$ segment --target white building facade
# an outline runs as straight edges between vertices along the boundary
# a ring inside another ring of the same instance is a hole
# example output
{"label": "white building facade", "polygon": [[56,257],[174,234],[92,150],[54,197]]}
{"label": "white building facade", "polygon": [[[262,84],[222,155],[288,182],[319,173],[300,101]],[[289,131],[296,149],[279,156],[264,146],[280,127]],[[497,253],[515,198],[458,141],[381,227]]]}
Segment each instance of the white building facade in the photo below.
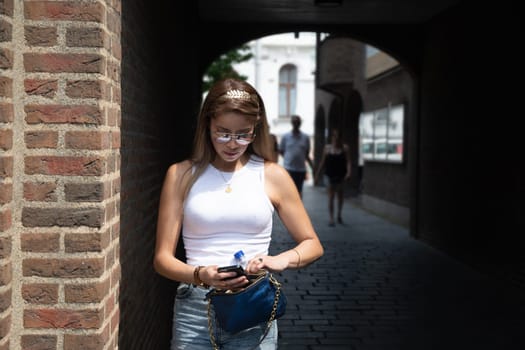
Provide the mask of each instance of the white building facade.
{"label": "white building facade", "polygon": [[300,32],[297,38],[294,33],[279,34],[261,38],[247,43],[252,49],[254,57],[250,60],[233,66],[239,73],[248,77],[247,81],[255,87],[261,95],[264,101],[270,126],[270,131],[278,137],[291,130],[290,115],[299,114],[303,121],[301,130],[311,136],[314,132],[314,110],[316,55],[316,33]]}

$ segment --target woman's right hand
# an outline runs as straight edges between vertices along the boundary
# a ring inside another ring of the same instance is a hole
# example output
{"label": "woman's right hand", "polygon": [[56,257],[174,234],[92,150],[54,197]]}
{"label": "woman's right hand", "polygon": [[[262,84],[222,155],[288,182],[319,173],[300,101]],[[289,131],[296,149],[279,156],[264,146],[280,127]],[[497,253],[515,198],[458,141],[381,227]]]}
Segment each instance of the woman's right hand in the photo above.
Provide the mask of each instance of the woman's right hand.
{"label": "woman's right hand", "polygon": [[206,284],[214,288],[219,289],[238,289],[243,287],[249,282],[246,276],[242,275],[237,277],[234,277],[238,274],[235,272],[218,272],[218,265],[209,265],[201,268],[199,276],[202,281]]}

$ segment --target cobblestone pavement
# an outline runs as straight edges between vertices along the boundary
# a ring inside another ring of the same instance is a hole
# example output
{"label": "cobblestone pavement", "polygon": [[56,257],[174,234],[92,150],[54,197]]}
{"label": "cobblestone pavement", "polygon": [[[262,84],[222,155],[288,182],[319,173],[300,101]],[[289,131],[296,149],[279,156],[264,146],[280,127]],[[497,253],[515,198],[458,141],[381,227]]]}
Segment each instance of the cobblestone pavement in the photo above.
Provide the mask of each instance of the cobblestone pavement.
{"label": "cobblestone pavement", "polygon": [[[437,349],[525,349],[525,295],[508,286],[504,288],[476,271],[429,246],[410,237],[407,229],[370,214],[347,200],[344,208],[343,225],[328,227],[327,200],[324,188],[307,186],[304,190],[303,200],[325,249],[325,254],[319,261],[300,271],[286,271],[278,276],[284,285],[288,301],[287,313],[279,322],[279,350],[348,349],[352,350]],[[294,245],[277,217],[274,222],[274,235],[271,251],[279,251]]]}

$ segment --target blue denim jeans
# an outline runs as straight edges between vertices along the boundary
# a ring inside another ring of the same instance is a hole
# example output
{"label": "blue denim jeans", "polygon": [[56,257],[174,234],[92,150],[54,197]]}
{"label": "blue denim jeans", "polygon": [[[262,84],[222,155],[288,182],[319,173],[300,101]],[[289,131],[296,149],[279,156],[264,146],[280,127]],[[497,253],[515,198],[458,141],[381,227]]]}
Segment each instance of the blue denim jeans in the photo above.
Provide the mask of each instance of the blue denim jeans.
{"label": "blue denim jeans", "polygon": [[[208,302],[205,298],[205,294],[209,291],[186,283],[181,283],[178,288],[174,306],[174,311],[173,330],[171,344],[171,350],[208,350],[212,349],[208,327],[208,321],[207,308]],[[264,333],[267,324],[265,323],[259,325],[234,334],[228,332],[222,329],[213,320],[214,325],[213,329],[216,343],[221,350],[227,350],[250,349],[254,348]],[[273,350],[277,349],[278,334],[277,325],[277,321],[274,320],[266,337],[256,349],[259,350]]]}

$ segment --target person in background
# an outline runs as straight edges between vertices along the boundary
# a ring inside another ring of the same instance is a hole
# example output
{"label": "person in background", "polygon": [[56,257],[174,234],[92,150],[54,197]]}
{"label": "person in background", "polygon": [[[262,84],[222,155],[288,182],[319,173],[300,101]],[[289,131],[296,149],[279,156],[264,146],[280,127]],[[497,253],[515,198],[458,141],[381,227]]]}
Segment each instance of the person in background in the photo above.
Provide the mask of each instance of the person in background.
{"label": "person in background", "polygon": [[333,129],[331,135],[331,140],[329,144],[325,145],[321,159],[316,173],[315,182],[318,182],[320,173],[324,168],[324,173],[328,180],[328,197],[329,219],[329,226],[335,226],[334,217],[334,204],[335,198],[337,195],[337,219],[338,223],[343,224],[342,215],[342,209],[344,201],[344,181],[349,179],[351,175],[351,163],[349,149],[348,145],[343,143],[338,129]]}
{"label": "person in background", "polygon": [[[213,85],[206,97],[199,114],[191,158],[171,165],[167,171],[161,193],[157,225],[156,245],[153,264],[156,271],[166,278],[180,282],[175,299],[171,349],[209,350],[211,346],[209,333],[206,295],[210,287],[233,290],[248,285],[248,277],[232,272],[218,272],[219,267],[233,264],[234,253],[243,249],[247,262],[245,267],[246,273],[255,273],[263,269],[275,273],[306,266],[323,256],[323,248],[291,178],[284,168],[272,161],[272,147],[264,104],[258,92],[247,82],[227,78]],[[219,328],[214,339],[221,349],[250,349],[256,346],[265,332],[266,323],[234,334]],[[273,255],[268,255],[275,210],[295,243],[290,248]],[[277,324],[275,319],[259,349],[277,349]],[[187,261],[176,258],[175,253],[182,237]]]}
{"label": "person in background", "polygon": [[309,136],[300,130],[301,124],[301,118],[297,115],[293,115],[291,118],[292,130],[282,136],[279,149],[281,154],[283,157],[283,166],[289,173],[293,180],[300,195],[302,196],[302,190],[304,181],[307,175],[306,163],[308,163],[313,171],[313,163],[309,155],[310,151],[310,140]]}
{"label": "person in background", "polygon": [[275,162],[278,162],[279,154],[279,147],[277,138],[275,134],[271,133],[270,132],[270,136],[272,145],[273,156],[272,160]]}

